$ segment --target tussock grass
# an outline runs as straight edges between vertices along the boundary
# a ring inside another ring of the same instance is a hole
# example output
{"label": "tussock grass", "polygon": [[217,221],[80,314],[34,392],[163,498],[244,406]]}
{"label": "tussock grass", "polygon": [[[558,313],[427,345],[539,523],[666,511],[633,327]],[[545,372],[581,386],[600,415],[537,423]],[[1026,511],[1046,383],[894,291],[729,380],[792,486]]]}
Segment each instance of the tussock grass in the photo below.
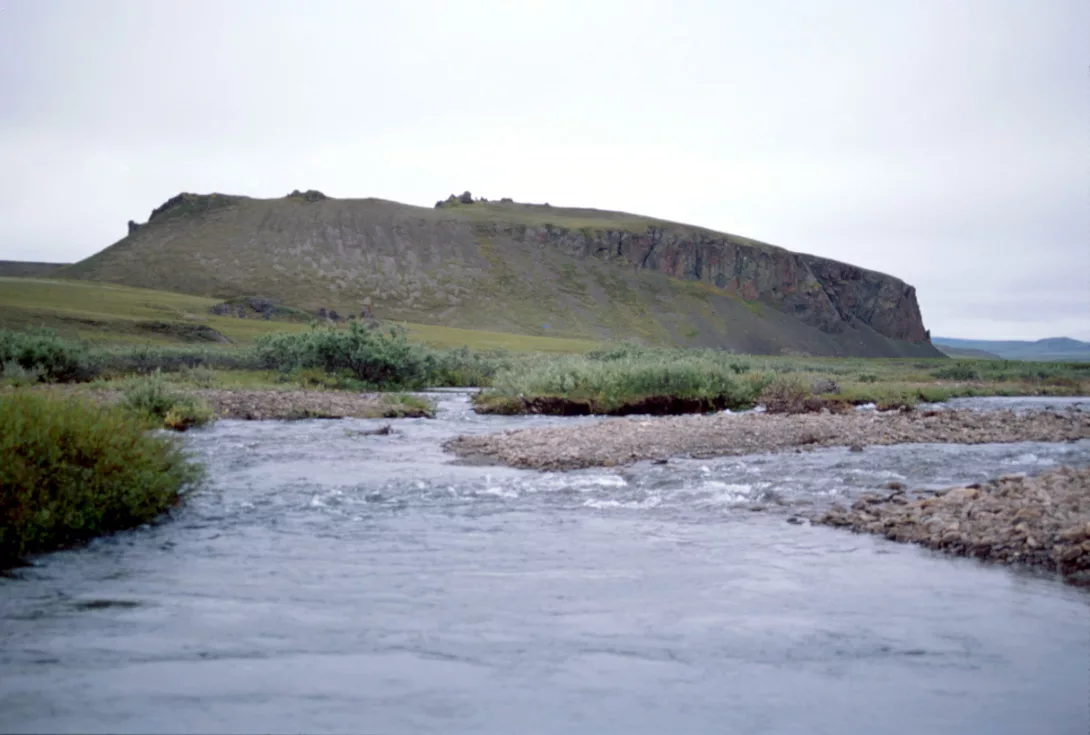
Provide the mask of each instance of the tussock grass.
{"label": "tussock grass", "polygon": [[26,555],[71,546],[103,534],[148,523],[177,503],[184,489],[200,479],[201,469],[186,458],[177,444],[167,436],[149,433],[143,420],[123,406],[103,407],[81,400],[21,391],[0,396],[0,567],[9,567]]}

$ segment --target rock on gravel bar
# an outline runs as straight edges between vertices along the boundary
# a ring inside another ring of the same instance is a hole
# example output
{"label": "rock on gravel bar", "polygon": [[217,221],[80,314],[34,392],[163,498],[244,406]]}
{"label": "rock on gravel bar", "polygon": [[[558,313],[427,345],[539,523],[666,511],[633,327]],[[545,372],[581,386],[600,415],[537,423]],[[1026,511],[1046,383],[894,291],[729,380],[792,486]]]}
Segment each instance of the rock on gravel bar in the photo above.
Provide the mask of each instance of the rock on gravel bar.
{"label": "rock on gravel bar", "polygon": [[702,458],[832,446],[858,446],[912,443],[946,443],[969,444],[1032,441],[1059,442],[1090,438],[1090,414],[1073,410],[1036,412],[945,410],[909,412],[853,412],[845,414],[778,415],[754,413],[612,419],[590,424],[513,430],[498,434],[458,436],[445,443],[444,447],[468,461],[544,470],[570,470],[596,466],[613,466],[679,456]]}
{"label": "rock on gravel bar", "polygon": [[952,489],[927,497],[912,498],[899,490],[884,498],[874,495],[863,496],[849,508],[837,507],[816,519],[817,523],[885,536],[891,540],[914,543],[956,555],[969,556],[1000,563],[1026,565],[1058,573],[1069,583],[1090,589],[1090,468],[1061,468],[1036,477],[1006,476],[990,482]]}

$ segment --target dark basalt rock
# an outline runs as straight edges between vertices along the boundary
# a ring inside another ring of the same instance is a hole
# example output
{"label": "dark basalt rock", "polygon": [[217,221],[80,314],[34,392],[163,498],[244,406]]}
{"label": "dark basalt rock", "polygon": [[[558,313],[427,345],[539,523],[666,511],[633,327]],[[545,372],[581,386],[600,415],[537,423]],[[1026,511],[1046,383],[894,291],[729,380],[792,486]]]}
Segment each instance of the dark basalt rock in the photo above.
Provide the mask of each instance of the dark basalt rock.
{"label": "dark basalt rock", "polygon": [[183,192],[169,199],[150,213],[148,224],[160,221],[170,216],[189,214],[197,214],[228,206],[234,203],[235,197],[214,193],[206,195]]}
{"label": "dark basalt rock", "polygon": [[312,203],[329,199],[329,197],[320,191],[311,189],[305,192],[301,192],[297,189],[291,192],[288,196],[288,198],[300,199],[304,201]]}

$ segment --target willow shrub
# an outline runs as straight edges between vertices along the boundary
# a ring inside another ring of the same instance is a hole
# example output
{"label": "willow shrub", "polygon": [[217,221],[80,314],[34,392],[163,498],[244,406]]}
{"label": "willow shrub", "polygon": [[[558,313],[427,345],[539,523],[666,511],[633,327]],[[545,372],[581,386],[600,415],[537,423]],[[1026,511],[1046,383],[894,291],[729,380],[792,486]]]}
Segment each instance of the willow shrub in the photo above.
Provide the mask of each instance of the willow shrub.
{"label": "willow shrub", "polygon": [[291,375],[298,371],[321,369],[329,375],[351,378],[363,389],[399,390],[441,386],[478,386],[487,384],[500,365],[510,361],[503,355],[473,352],[466,348],[451,350],[435,350],[409,342],[406,331],[402,327],[353,322],[346,328],[319,326],[305,332],[267,335],[257,341],[254,352],[260,367]]}
{"label": "willow shrub", "polygon": [[51,330],[45,329],[23,332],[0,329],[0,372],[10,367],[18,367],[24,371],[35,373],[38,380],[53,382],[71,382],[91,380],[95,376],[95,369],[84,344],[63,339]]}
{"label": "willow shrub", "polygon": [[302,333],[269,335],[258,340],[255,349],[263,367],[288,372],[297,369],[320,368],[329,373],[346,373],[367,387],[384,388],[410,388],[424,385],[427,377],[423,355],[408,342],[405,331],[395,327],[385,328],[353,322],[347,329],[317,327]]}
{"label": "willow shrub", "polygon": [[738,374],[726,363],[706,358],[672,359],[665,357],[636,357],[622,356],[607,361],[579,356],[572,356],[531,365],[522,369],[501,371],[493,378],[493,391],[495,395],[533,397],[554,396],[587,401],[604,410],[612,410],[629,403],[653,397],[724,399],[729,408],[742,408],[752,406],[769,380],[763,373]]}
{"label": "willow shrub", "polygon": [[157,371],[149,376],[128,379],[124,385],[122,405],[145,417],[154,425],[161,425],[167,428],[182,431],[194,426],[199,426],[213,421],[215,416],[209,407],[199,399],[177,390],[163,378],[161,373]]}
{"label": "willow shrub", "polygon": [[103,534],[147,523],[177,503],[185,489],[200,480],[201,468],[186,457],[173,437],[147,431],[145,420],[124,406],[103,407],[78,399],[16,391],[0,396],[0,567],[10,566],[26,555],[72,546]]}

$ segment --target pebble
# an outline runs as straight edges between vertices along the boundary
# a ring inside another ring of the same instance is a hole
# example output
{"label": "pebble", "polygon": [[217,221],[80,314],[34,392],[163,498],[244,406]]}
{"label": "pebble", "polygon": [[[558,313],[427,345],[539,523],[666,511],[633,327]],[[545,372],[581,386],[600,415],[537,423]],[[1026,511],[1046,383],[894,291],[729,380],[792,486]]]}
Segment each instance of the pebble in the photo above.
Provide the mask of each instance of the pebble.
{"label": "pebble", "polygon": [[481,462],[552,471],[627,464],[639,461],[681,456],[697,458],[785,451],[809,451],[819,447],[842,446],[861,452],[864,446],[912,443],[943,443],[970,444],[1032,441],[1057,442],[1090,438],[1090,413],[1075,411],[1038,411],[1034,412],[947,410],[927,416],[917,413],[852,412],[845,414],[718,414],[669,417],[608,419],[574,426],[537,427],[484,435],[462,435],[447,441],[443,447],[464,458]]}

